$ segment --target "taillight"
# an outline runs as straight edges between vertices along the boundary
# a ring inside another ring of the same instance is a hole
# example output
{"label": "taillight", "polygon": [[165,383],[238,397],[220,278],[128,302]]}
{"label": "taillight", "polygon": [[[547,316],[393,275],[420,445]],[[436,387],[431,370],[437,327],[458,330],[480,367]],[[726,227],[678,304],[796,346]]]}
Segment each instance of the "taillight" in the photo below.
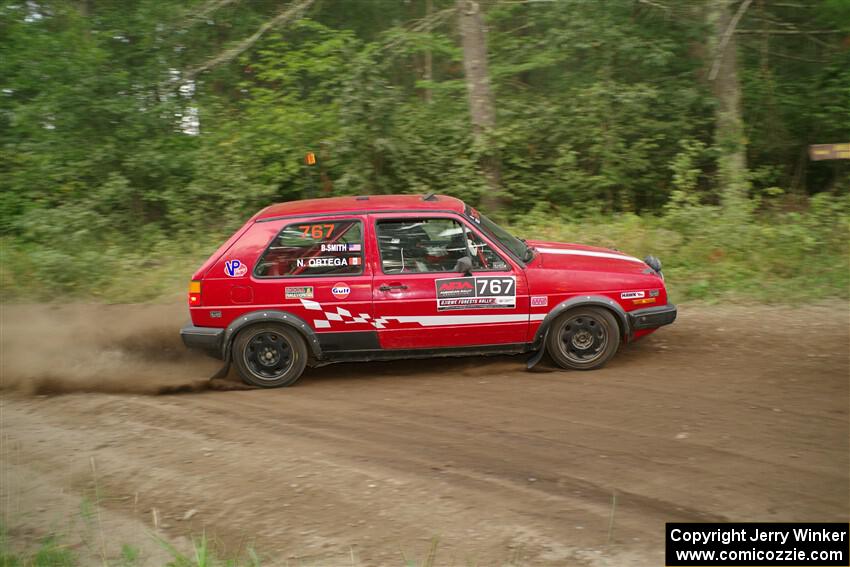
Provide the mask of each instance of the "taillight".
{"label": "taillight", "polygon": [[197,306],[201,306],[201,281],[190,281],[189,286],[188,298],[190,307]]}

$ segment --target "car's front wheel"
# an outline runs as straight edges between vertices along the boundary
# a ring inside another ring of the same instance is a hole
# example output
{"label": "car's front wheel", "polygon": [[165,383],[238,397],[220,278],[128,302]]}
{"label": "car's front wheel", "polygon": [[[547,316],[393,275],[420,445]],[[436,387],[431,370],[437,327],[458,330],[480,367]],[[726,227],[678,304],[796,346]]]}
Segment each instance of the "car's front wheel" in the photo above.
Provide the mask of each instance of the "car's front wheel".
{"label": "car's front wheel", "polygon": [[589,306],[573,308],[558,317],[552,324],[547,336],[547,351],[556,363],[563,368],[582,370],[590,370],[600,368],[610,360],[617,352],[620,340],[618,324],[611,312],[603,308]]}
{"label": "car's front wheel", "polygon": [[298,332],[285,326],[272,324],[264,324],[252,326],[240,332],[234,341],[232,354],[234,363],[241,378],[248,384],[266,388],[290,386],[298,380],[306,367],[307,359],[307,350],[305,342]]}

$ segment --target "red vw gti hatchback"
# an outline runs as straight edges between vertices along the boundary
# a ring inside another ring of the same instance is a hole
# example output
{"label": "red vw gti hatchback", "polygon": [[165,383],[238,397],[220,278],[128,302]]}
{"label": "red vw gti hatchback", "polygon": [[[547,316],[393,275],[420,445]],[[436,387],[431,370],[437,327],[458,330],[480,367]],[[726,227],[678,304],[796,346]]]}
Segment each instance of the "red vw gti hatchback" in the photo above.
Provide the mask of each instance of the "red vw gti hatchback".
{"label": "red vw gti hatchback", "polygon": [[307,367],[345,361],[534,352],[529,368],[546,352],[563,368],[587,370],[601,367],[614,356],[621,342],[633,341],[676,319],[676,307],[668,302],[659,260],[651,256],[641,260],[612,250],[580,245],[519,239],[455,197],[428,194],[424,196],[365,196],[306,200],[273,205],[257,213],[204,263],[190,282],[189,303],[192,323],[180,330],[184,344],[202,349],[236,367],[245,382],[266,388],[292,385]]}

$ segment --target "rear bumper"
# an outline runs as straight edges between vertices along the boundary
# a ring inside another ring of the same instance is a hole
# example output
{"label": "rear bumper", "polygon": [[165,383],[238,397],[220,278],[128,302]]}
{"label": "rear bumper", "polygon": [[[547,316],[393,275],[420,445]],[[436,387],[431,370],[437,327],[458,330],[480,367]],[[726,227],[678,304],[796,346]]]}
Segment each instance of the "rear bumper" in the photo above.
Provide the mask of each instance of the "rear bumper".
{"label": "rear bumper", "polygon": [[186,347],[194,349],[202,350],[217,358],[221,358],[222,354],[222,341],[224,333],[224,329],[219,328],[199,327],[189,324],[182,328],[180,332],[181,338]]}
{"label": "rear bumper", "polygon": [[652,329],[673,323],[677,315],[677,309],[675,305],[670,304],[662,306],[654,307],[633,311],[628,313],[630,326],[632,331],[647,329]]}

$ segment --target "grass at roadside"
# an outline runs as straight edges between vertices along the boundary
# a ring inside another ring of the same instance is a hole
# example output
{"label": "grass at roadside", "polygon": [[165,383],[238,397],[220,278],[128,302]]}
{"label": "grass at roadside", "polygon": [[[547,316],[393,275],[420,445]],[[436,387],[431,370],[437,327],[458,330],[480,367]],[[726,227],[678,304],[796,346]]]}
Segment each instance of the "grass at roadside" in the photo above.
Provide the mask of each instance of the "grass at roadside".
{"label": "grass at roadside", "polygon": [[[82,567],[88,560],[82,559],[75,546],[64,543],[61,537],[51,536],[44,538],[32,549],[18,550],[12,549],[7,533],[3,531],[0,535],[0,567]],[[234,558],[224,559],[219,556],[205,535],[192,539],[192,550],[188,553],[182,553],[165,540],[157,538],[157,543],[167,550],[172,558],[161,567],[260,567],[262,563],[259,557],[252,548],[247,551],[244,558]],[[123,544],[119,555],[112,557],[100,557],[97,562],[104,567],[136,567],[150,562],[144,562],[138,548],[128,544]]]}
{"label": "grass at roadside", "polygon": [[201,264],[228,236],[220,234],[212,234],[204,237],[191,237],[183,235],[172,240],[155,241],[134,247],[83,242],[72,248],[63,247],[49,248],[36,244],[18,242],[8,238],[1,241],[0,290],[5,301],[54,301],[67,299],[113,303],[139,302],[184,292],[193,273]]}
{"label": "grass at roadside", "polygon": [[11,549],[7,535],[4,530],[0,535],[0,567],[76,567],[79,563],[74,552],[52,537],[44,538],[36,549],[20,552]]}
{"label": "grass at roadside", "polygon": [[[672,206],[660,217],[629,214],[573,217],[542,208],[512,222],[510,229],[520,237],[612,247],[641,258],[650,253],[661,258],[673,301],[696,300],[745,300],[772,303],[801,303],[813,300],[850,297],[850,198],[819,195],[797,210],[739,210],[731,214],[716,207],[693,205]],[[153,231],[135,239],[105,236],[97,241],[69,239],[51,244],[24,242],[6,236],[0,243],[0,290],[4,301],[35,301],[78,300],[114,303],[143,301],[165,296],[180,296],[195,269],[230,235],[230,228],[219,227],[206,233],[165,234]]]}
{"label": "grass at roadside", "polygon": [[[262,565],[297,565],[301,567],[308,565],[319,565],[323,563],[310,560],[278,561],[271,559],[264,562],[255,550],[249,547],[240,557],[222,558],[206,535],[192,538],[191,550],[187,553],[180,552],[166,540],[155,537],[158,544],[169,552],[171,558],[160,567],[262,567]],[[75,547],[63,542],[62,537],[50,536],[42,539],[37,545],[23,551],[12,548],[6,531],[0,527],[0,567],[82,567],[88,564],[86,560],[81,558]],[[103,567],[137,567],[151,563],[144,560],[138,548],[128,544],[123,544],[119,555],[112,557],[99,556],[97,564]],[[402,551],[399,565],[405,567],[431,567],[435,565],[439,539],[434,538],[425,556],[421,561],[407,556]],[[352,553],[350,566],[355,567],[360,563]],[[509,565],[517,565],[512,560]]]}
{"label": "grass at roadside", "polygon": [[666,280],[673,301],[698,300],[744,300],[768,303],[802,303],[814,300],[850,297],[850,199],[836,199],[826,196],[812,200],[809,208],[802,212],[767,211],[759,214],[743,212],[731,216],[716,207],[698,206],[670,209],[663,217],[641,217],[629,214],[596,218],[568,219],[553,224],[550,214],[541,211],[523,220],[514,227],[516,232],[530,238],[588,244],[617,249],[641,258],[651,253],[661,259]]}

